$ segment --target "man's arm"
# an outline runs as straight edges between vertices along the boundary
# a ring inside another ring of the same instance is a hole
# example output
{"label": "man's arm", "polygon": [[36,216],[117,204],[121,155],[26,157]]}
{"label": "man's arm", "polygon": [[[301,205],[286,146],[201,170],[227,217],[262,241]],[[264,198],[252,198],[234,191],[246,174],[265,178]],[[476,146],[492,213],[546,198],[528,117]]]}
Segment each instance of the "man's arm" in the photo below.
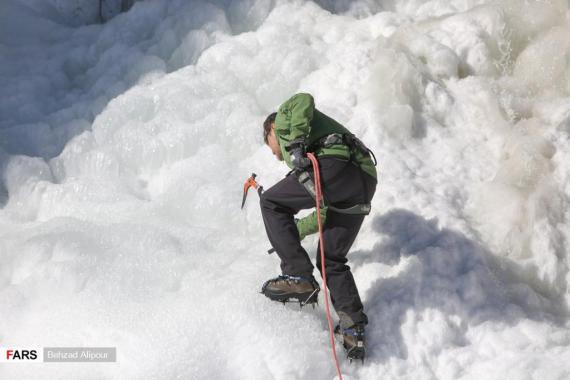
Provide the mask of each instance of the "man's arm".
{"label": "man's arm", "polygon": [[[316,210],[310,214],[296,222],[300,237],[300,240],[303,240],[307,236],[318,232],[318,225],[317,214]],[[327,207],[325,207],[320,209],[321,219],[322,224],[324,225],[326,221]]]}
{"label": "man's arm", "polygon": [[310,125],[314,112],[314,99],[310,94],[304,93],[299,93],[292,97],[280,106],[276,119],[276,131],[289,142],[299,138],[307,138],[310,132]]}

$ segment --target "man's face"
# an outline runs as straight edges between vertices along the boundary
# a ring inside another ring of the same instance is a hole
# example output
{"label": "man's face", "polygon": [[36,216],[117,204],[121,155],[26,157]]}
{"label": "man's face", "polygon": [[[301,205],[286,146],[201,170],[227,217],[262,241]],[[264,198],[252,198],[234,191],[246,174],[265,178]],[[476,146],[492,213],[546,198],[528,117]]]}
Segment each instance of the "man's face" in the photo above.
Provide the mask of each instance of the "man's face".
{"label": "man's face", "polygon": [[268,134],[267,143],[272,152],[276,157],[279,161],[283,161],[283,157],[282,156],[281,151],[278,140],[275,134],[275,125],[273,122],[272,127],[270,133]]}

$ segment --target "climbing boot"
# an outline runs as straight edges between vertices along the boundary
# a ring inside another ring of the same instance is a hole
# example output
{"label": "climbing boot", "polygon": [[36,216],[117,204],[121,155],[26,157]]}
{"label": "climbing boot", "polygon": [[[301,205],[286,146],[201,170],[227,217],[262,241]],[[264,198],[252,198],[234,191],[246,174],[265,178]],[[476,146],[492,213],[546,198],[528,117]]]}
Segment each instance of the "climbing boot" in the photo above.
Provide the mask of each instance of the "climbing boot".
{"label": "climbing boot", "polygon": [[348,359],[352,362],[353,359],[360,359],[363,363],[366,353],[365,344],[364,325],[359,324],[355,324],[349,328],[344,329],[338,324],[335,329],[335,334],[340,337],[344,348],[347,354]]}
{"label": "climbing boot", "polygon": [[288,302],[295,298],[302,306],[308,304],[313,304],[317,302],[320,289],[318,283],[312,278],[306,278],[297,276],[281,275],[277,277],[266,281],[262,287],[261,292],[271,300],[283,302]]}

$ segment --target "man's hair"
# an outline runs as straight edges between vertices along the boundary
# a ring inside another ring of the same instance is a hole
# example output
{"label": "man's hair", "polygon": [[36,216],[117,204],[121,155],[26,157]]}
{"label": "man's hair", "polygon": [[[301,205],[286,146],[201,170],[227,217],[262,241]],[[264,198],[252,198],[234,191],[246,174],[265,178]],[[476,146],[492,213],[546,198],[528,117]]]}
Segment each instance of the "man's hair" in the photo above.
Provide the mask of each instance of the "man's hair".
{"label": "man's hair", "polygon": [[263,136],[265,144],[269,143],[268,142],[268,135],[270,134],[272,125],[275,121],[275,119],[277,114],[278,113],[274,112],[267,116],[267,117],[263,124],[264,129],[264,133]]}

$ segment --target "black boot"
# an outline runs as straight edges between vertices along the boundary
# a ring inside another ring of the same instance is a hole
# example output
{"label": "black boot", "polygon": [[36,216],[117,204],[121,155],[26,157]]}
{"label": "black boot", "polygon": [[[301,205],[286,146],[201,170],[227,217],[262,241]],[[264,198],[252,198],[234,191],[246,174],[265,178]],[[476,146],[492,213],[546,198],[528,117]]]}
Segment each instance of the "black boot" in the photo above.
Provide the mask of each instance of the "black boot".
{"label": "black boot", "polygon": [[359,359],[364,362],[365,355],[366,351],[365,346],[365,342],[364,325],[360,324],[357,324],[343,330],[340,325],[337,325],[335,329],[335,333],[341,337],[343,345],[347,353],[347,357],[352,361],[354,359]]}
{"label": "black boot", "polygon": [[320,289],[314,278],[307,279],[307,278],[285,275],[281,275],[273,279],[266,281],[262,287],[261,293],[275,301],[287,302],[291,299],[297,299],[302,305],[316,303],[318,299],[318,294]]}

